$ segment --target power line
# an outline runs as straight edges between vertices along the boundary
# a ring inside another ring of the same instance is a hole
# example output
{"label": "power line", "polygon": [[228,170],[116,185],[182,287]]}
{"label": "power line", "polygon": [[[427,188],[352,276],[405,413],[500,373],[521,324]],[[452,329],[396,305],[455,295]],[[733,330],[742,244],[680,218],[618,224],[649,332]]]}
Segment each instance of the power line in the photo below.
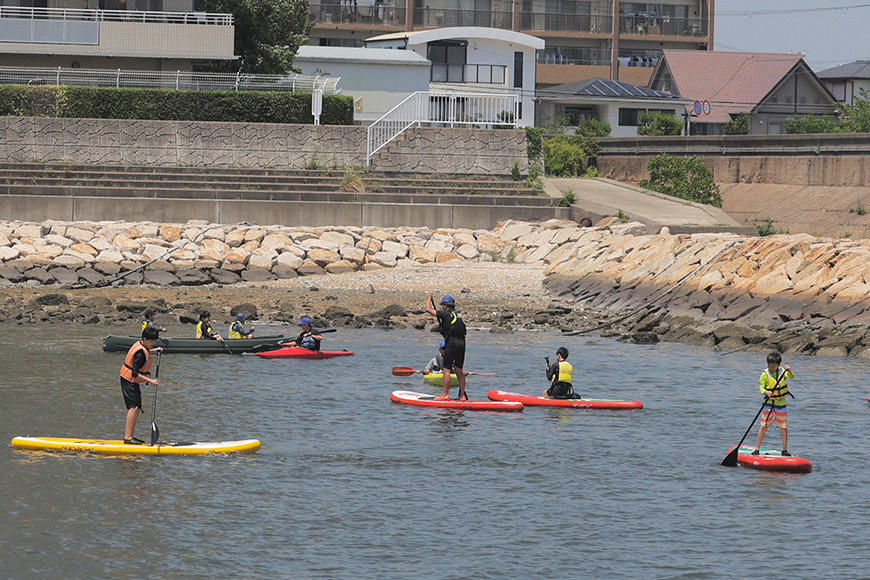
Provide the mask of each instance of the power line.
{"label": "power line", "polygon": [[869,8],[870,4],[859,4],[846,6],[815,8],[801,8],[785,9],[763,10],[739,11],[716,11],[716,17],[729,16],[746,16],[750,17],[772,15],[795,14],[799,14],[834,11],[843,12],[852,9]]}

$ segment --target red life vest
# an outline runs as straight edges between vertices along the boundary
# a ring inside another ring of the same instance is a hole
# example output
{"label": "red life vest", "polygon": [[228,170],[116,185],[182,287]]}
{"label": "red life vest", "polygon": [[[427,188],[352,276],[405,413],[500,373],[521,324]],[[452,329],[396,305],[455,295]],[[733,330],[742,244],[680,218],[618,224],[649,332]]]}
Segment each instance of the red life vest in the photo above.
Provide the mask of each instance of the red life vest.
{"label": "red life vest", "polygon": [[[140,375],[147,374],[150,369],[152,362],[152,358],[149,350],[141,341],[137,341],[129,350],[126,355],[124,363],[120,370],[120,376],[130,382],[137,383],[144,383],[144,378]],[[134,357],[139,350],[143,350],[147,360],[140,370],[138,376],[133,377],[133,363]]]}

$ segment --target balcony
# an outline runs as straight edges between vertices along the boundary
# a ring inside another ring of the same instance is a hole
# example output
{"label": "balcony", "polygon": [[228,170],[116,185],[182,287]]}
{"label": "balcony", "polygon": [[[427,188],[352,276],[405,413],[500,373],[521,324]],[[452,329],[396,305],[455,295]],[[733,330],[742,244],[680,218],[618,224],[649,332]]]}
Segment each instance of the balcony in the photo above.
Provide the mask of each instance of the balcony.
{"label": "balcony", "polygon": [[429,82],[446,83],[484,84],[507,85],[507,67],[503,65],[471,64],[458,64],[432,63]]}
{"label": "balcony", "polygon": [[552,32],[577,32],[593,34],[610,34],[612,30],[612,16],[605,15],[595,16],[590,15],[561,13],[562,14],[524,12],[520,12],[520,31],[530,33],[541,31]]}
{"label": "balcony", "polygon": [[234,32],[233,15],[201,12],[160,12],[0,7],[0,53],[37,54],[66,54],[113,57],[192,58],[232,59],[233,55]]}
{"label": "balcony", "polygon": [[708,20],[695,18],[678,18],[672,17],[650,16],[643,14],[628,14],[620,17],[620,34],[643,36],[653,35],[657,36],[686,37],[705,38],[708,34]]}
{"label": "balcony", "polygon": [[413,23],[415,27],[429,27],[433,28],[450,27],[467,27],[472,26],[496,28],[506,30],[512,30],[512,11],[474,10],[452,9],[446,8],[415,8],[413,12]]}
{"label": "balcony", "polygon": [[400,6],[394,6],[396,0],[384,2],[371,2],[367,5],[358,4],[350,5],[343,3],[339,0],[332,2],[310,3],[310,21],[316,25],[352,25],[356,24],[363,25],[404,27],[406,11],[404,4]]}

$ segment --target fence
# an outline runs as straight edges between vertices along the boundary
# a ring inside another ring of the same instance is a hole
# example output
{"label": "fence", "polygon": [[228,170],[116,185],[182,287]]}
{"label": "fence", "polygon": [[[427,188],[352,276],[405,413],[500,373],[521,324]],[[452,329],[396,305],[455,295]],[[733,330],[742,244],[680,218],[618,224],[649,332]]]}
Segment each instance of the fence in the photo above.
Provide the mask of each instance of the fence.
{"label": "fence", "polygon": [[457,125],[490,127],[494,125],[516,127],[519,110],[519,96],[514,94],[435,93],[419,91],[412,94],[369,126],[367,132],[367,165],[370,165],[373,155],[409,128],[423,125],[453,127]]}
{"label": "fence", "polygon": [[326,94],[337,94],[341,91],[337,86],[341,77],[292,75],[272,75],[233,73],[142,71],[115,69],[99,69],[32,67],[0,67],[0,84],[77,86],[182,90],[238,91],[280,91],[311,92],[315,89],[321,89]]}

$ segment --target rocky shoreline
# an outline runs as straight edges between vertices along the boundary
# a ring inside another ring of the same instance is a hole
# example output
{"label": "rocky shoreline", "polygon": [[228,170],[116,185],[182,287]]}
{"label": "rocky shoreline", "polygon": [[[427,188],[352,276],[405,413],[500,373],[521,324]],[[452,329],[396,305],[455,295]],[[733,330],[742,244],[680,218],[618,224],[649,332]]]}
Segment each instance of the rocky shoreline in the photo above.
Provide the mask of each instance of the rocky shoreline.
{"label": "rocky shoreline", "polygon": [[637,342],[679,341],[726,351],[777,349],[785,353],[870,357],[870,242],[784,235],[761,238],[721,234],[671,235],[666,228],[651,236],[642,224],[624,224],[612,217],[588,228],[566,220],[535,223],[504,221],[491,230],[430,230],[423,228],[293,228],[244,224],[64,223],[0,222],[0,283],[5,301],[0,322],[130,325],[150,305],[167,323],[192,324],[201,309],[211,309],[218,326],[242,310],[252,319],[292,325],[300,315],[312,315],[317,325],[388,328],[432,326],[422,306],[426,291],[455,294],[470,326],[502,333],[522,329],[553,329],[572,334],[595,332]]}

